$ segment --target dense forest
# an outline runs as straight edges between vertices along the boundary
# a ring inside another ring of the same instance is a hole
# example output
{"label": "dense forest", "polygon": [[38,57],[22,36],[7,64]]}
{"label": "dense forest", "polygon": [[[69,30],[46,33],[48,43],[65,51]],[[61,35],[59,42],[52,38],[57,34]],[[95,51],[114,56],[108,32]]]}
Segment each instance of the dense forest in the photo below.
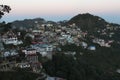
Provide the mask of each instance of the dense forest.
{"label": "dense forest", "polygon": [[[64,51],[75,51],[76,53],[77,54],[73,56],[69,54],[68,55],[64,54],[61,52],[59,52],[53,56],[53,59],[45,63],[44,64],[45,69],[49,75],[53,76],[57,76],[62,77],[68,80],[119,80],[120,78],[120,74],[115,71],[120,68],[120,62],[119,64],[120,59],[119,58],[120,54],[120,50],[115,48],[113,48],[97,47],[99,48],[95,51],[91,51],[83,49],[81,48],[83,47],[72,45],[64,45],[66,46],[61,46],[63,52]],[[83,54],[80,54],[81,53]]]}

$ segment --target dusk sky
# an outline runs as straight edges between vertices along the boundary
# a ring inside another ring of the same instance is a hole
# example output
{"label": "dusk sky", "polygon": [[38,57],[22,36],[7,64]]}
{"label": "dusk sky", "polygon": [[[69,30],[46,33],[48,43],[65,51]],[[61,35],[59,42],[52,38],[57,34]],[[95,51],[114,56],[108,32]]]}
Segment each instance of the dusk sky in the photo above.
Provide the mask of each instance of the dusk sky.
{"label": "dusk sky", "polygon": [[10,5],[10,6],[12,9],[10,13],[9,14],[5,14],[1,20],[3,21],[4,20],[9,22],[11,21],[18,20],[31,19],[40,17],[45,19],[46,20],[51,20],[55,21],[64,20],[68,20],[74,16],[81,13],[91,13],[91,14],[99,16],[105,19],[106,21],[110,22],[119,23],[120,25],[120,0],[0,0],[0,3]]}

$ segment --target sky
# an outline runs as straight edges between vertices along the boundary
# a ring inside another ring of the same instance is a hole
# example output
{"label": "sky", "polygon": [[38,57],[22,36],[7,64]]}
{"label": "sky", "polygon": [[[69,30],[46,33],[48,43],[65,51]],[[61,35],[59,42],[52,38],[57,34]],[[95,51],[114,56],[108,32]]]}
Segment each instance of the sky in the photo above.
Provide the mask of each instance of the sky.
{"label": "sky", "polygon": [[2,18],[1,21],[4,21],[2,20],[9,22],[16,20],[32,19],[35,18],[44,18],[46,20],[58,21],[63,20],[68,20],[74,16],[78,14],[87,13],[93,14],[94,15],[99,16],[103,18],[107,21],[109,22],[116,23],[120,24],[120,0],[0,0],[0,3],[8,5],[10,5],[10,6],[12,9],[9,14],[5,14]]}

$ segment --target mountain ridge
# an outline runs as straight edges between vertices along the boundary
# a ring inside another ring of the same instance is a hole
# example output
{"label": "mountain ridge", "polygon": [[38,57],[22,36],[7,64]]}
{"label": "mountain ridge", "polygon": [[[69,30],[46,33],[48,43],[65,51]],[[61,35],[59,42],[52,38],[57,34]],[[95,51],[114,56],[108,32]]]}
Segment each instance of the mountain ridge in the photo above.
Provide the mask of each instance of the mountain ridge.
{"label": "mountain ridge", "polygon": [[[77,25],[75,26],[79,26],[83,31],[89,30],[88,31],[92,32],[90,31],[96,30],[96,28],[104,29],[106,26],[108,24],[112,26],[120,26],[119,24],[114,23],[110,23],[106,21],[102,18],[98,16],[93,15],[89,13],[85,13],[83,14],[79,14],[73,17],[69,20],[65,22],[64,21],[60,21],[62,26],[62,24],[66,25],[69,25],[74,23]],[[12,22],[12,26],[28,28],[31,27],[29,28],[36,26],[36,23],[40,24],[44,24],[48,23],[59,24],[57,22],[51,21],[46,21],[45,19],[41,18],[36,18],[32,19],[26,19],[18,21],[16,21]]]}
{"label": "mountain ridge", "polygon": [[112,26],[117,26],[115,25],[119,26],[119,24],[111,23],[110,23],[106,21],[102,18],[98,16],[93,15],[88,13],[83,13],[85,14],[79,14],[70,19],[67,23],[68,24],[73,24],[74,23],[82,29],[83,31],[87,29],[88,30],[92,31],[96,29],[94,28],[97,28],[104,29],[106,26],[108,24]]}

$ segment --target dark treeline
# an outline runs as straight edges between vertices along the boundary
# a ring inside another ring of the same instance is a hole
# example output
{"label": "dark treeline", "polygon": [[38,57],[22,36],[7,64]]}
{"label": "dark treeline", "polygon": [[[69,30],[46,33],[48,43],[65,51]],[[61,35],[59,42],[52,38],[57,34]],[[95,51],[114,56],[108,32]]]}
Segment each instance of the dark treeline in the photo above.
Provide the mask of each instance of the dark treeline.
{"label": "dark treeline", "polygon": [[[119,69],[120,65],[119,61],[120,61],[119,57],[120,55],[120,51],[117,49],[112,47],[112,48],[99,47],[96,51],[91,51],[83,49],[80,47],[73,45],[66,45],[61,47],[62,49],[62,51],[76,51],[77,53],[75,56],[69,55],[67,55],[61,52],[59,52],[54,55],[53,54],[53,59],[48,61],[49,62],[44,63],[44,67],[46,71],[49,75],[54,76],[62,77],[68,80],[119,80],[120,78],[120,74],[117,73],[116,70]],[[82,53],[83,53],[82,55],[78,53]]]}

